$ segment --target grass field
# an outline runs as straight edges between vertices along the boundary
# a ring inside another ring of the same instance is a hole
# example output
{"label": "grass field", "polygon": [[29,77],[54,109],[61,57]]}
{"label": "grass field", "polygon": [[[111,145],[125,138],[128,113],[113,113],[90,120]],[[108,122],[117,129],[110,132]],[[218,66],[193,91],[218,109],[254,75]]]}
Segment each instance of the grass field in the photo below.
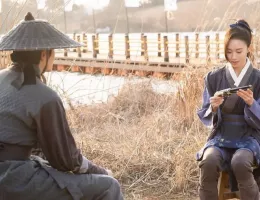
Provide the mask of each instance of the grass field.
{"label": "grass field", "polygon": [[198,175],[198,167],[195,158],[195,154],[202,146],[205,141],[207,134],[207,130],[202,124],[197,117],[196,110],[200,107],[202,98],[202,92],[204,84],[203,79],[204,74],[193,71],[187,73],[179,74],[180,83],[176,94],[169,95],[159,94],[154,92],[148,82],[124,86],[118,96],[108,102],[108,104],[102,104],[77,107],[73,110],[68,110],[68,118],[74,135],[79,146],[82,150],[84,155],[96,163],[113,171],[114,175],[121,183],[126,199],[136,200],[171,199],[197,199]]}

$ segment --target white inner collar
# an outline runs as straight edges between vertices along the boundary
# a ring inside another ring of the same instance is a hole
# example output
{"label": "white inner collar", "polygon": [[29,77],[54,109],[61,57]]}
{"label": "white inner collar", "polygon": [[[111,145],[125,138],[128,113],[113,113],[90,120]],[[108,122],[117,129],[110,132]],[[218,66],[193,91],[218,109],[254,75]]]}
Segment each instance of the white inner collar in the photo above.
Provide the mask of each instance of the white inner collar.
{"label": "white inner collar", "polygon": [[247,71],[250,65],[251,64],[249,59],[247,57],[247,61],[245,65],[240,73],[238,77],[237,76],[231,64],[232,63],[228,63],[228,68],[233,79],[235,83],[233,84],[237,87],[238,87],[243,78]]}

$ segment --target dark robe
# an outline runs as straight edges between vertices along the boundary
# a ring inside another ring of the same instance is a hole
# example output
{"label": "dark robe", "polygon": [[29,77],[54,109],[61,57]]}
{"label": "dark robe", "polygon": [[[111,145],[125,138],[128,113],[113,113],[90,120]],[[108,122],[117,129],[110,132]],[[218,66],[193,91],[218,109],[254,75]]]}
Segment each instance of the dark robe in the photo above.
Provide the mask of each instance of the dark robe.
{"label": "dark robe", "polygon": [[[66,118],[66,114],[61,100],[57,93],[43,83],[38,77],[35,84],[24,84],[24,75],[20,68],[16,66],[11,67],[0,71],[0,143],[5,144],[11,144],[32,149],[34,147],[39,144],[47,160],[43,160],[38,157],[32,156],[26,160],[8,160],[0,162],[0,196],[6,196],[10,199],[51,199],[78,200],[84,196],[84,191],[91,190],[96,191],[95,185],[98,180],[104,179],[99,186],[100,191],[108,189],[102,188],[103,182],[105,187],[108,182],[109,178],[105,180],[104,176],[108,174],[105,169],[94,164],[83,156],[77,147]],[[86,176],[89,174],[101,174],[101,177],[97,176]],[[92,181],[97,181],[95,183],[91,185]],[[83,188],[88,185],[89,183],[89,188]]]}
{"label": "dark robe", "polygon": [[229,170],[231,178],[232,190],[237,190],[236,181],[230,169],[230,161],[235,150],[243,147],[252,151],[256,160],[256,168],[254,172],[256,180],[258,180],[258,174],[260,162],[260,89],[260,71],[250,66],[246,76],[244,77],[239,86],[243,86],[251,84],[253,87],[254,98],[255,100],[252,106],[245,104],[244,100],[235,94],[227,98],[224,102],[218,109],[216,113],[213,113],[210,108],[210,104],[209,100],[217,91],[234,87],[234,81],[230,80],[227,67],[222,68],[208,73],[205,79],[205,86],[203,94],[203,103],[202,108],[198,111],[198,115],[202,122],[207,126],[211,126],[212,128],[206,144],[197,154],[197,160],[199,161],[202,159],[204,151],[211,146],[217,146],[220,150],[223,149],[228,150],[228,154],[225,159],[225,163],[222,170]]}

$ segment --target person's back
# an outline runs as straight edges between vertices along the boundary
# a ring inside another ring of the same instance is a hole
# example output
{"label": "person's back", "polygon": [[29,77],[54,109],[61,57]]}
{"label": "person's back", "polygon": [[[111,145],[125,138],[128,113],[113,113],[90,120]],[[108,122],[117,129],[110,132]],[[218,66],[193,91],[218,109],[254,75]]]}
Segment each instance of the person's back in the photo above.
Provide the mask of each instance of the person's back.
{"label": "person's back", "polygon": [[[108,175],[108,170],[96,165],[82,155],[77,146],[68,124],[64,107],[62,102],[57,93],[47,86],[41,81],[41,77],[45,71],[51,71],[55,54],[53,49],[60,48],[79,47],[81,45],[55,29],[46,22],[38,21],[33,21],[34,19],[30,13],[26,17],[27,21],[22,22],[12,31],[7,34],[0,42],[0,50],[12,50],[11,58],[12,62],[10,67],[0,71],[0,195],[1,199],[21,199],[32,200],[36,199],[41,200],[49,199],[62,200],[92,200],[96,199],[105,200],[122,200],[123,198],[119,184],[116,179]],[[31,155],[31,151],[36,144],[40,146],[47,160]],[[27,39],[30,32],[27,28],[35,31],[31,40],[39,42],[33,43]],[[17,37],[26,42],[15,42]],[[41,33],[47,30],[46,35]]]}
{"label": "person's back", "polygon": [[34,146],[37,141],[36,128],[35,119],[42,105],[43,105],[53,100],[59,99],[58,95],[48,87],[39,80],[38,79],[36,85],[27,85],[23,86],[19,91],[10,82],[13,78],[11,77],[20,76],[21,72],[14,68],[16,67],[12,67],[0,71],[0,141],[13,144],[17,144],[29,146]]}

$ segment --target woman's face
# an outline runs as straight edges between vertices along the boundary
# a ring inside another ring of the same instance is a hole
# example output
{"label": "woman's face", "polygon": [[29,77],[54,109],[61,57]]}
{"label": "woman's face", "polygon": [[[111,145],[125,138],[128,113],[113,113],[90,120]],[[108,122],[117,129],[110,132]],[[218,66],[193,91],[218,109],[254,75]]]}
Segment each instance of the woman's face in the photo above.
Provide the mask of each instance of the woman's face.
{"label": "woman's face", "polygon": [[242,68],[245,66],[246,62],[246,61],[248,50],[247,44],[242,40],[238,39],[231,39],[228,44],[226,53],[227,55],[228,60],[231,64],[233,68]]}

